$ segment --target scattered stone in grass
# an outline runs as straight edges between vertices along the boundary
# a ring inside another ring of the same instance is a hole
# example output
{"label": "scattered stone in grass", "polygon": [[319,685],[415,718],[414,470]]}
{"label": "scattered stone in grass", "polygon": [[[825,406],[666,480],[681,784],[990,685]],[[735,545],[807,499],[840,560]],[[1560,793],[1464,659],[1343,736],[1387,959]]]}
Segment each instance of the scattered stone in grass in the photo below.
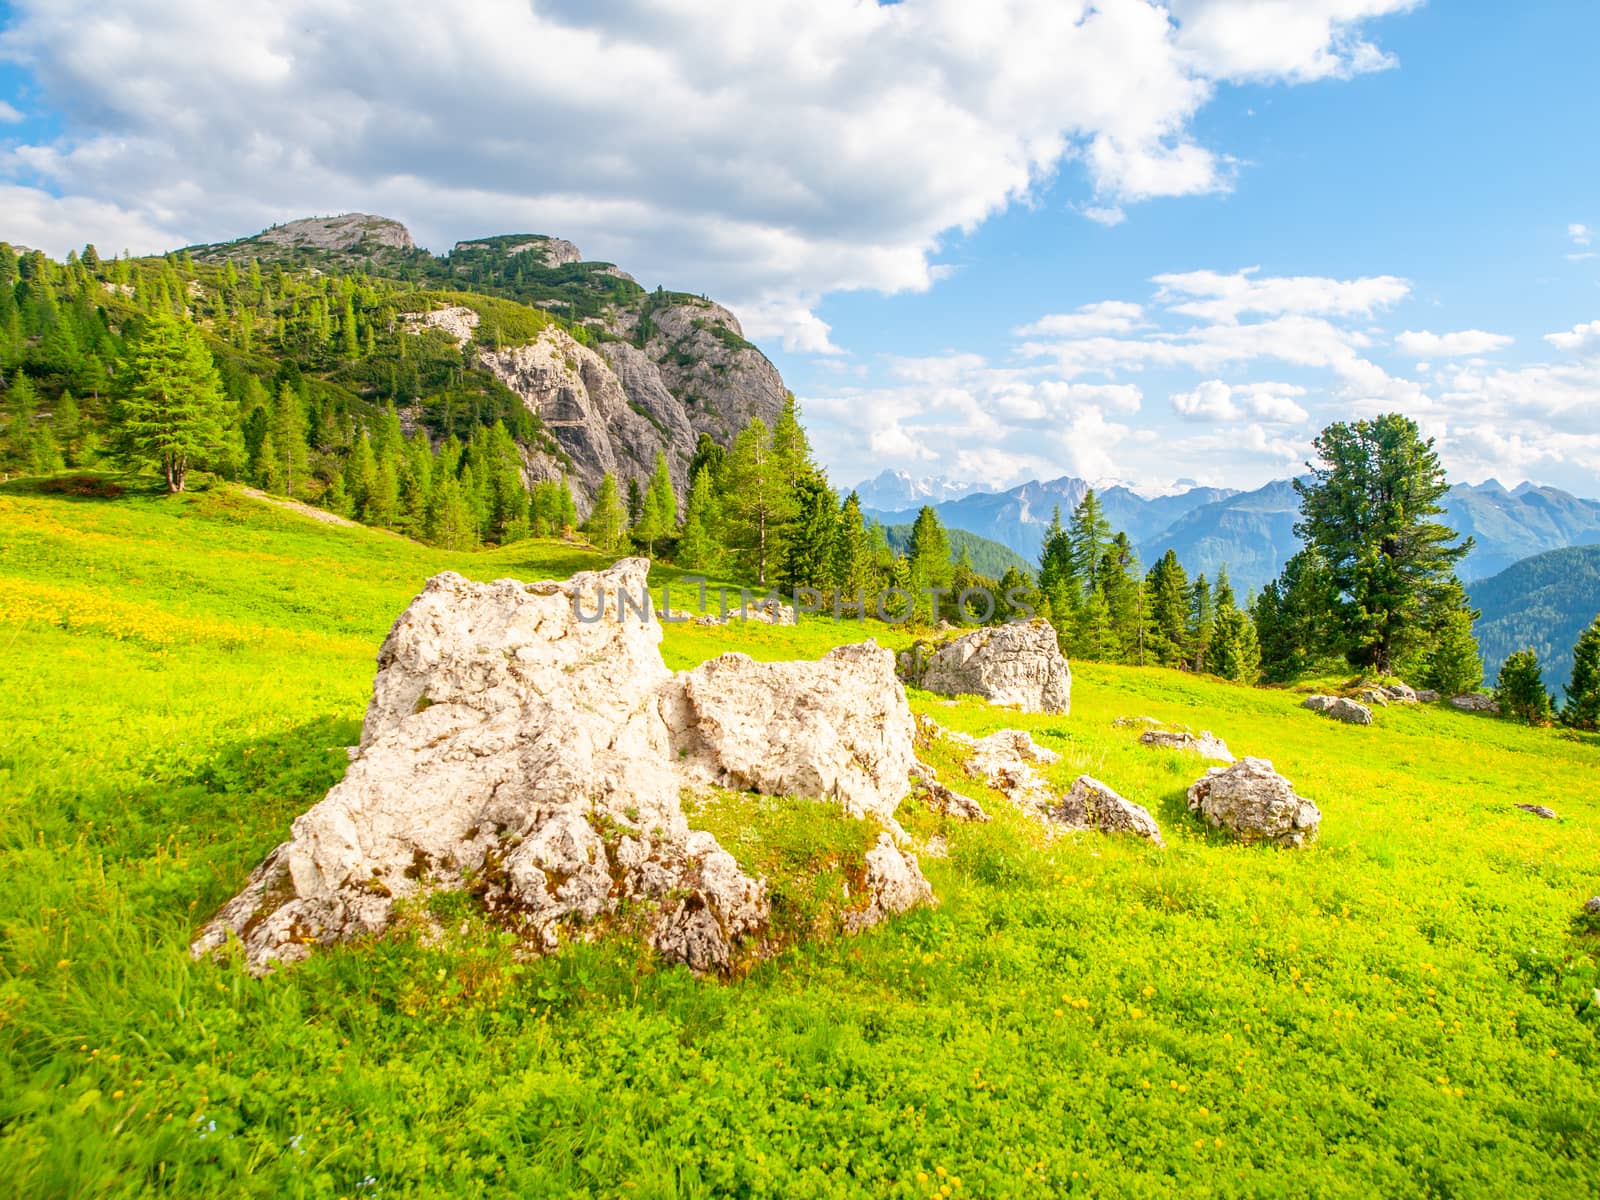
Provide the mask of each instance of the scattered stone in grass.
{"label": "scattered stone in grass", "polygon": [[1156,718],[1148,716],[1124,716],[1116,718],[1112,723],[1116,728],[1142,727],[1159,728],[1166,723]]}
{"label": "scattered stone in grass", "polygon": [[1472,693],[1454,697],[1450,699],[1449,703],[1458,710],[1498,714],[1500,710],[1499,704],[1490,696],[1480,693]]}
{"label": "scattered stone in grass", "polygon": [[1596,896],[1589,899],[1584,906],[1584,911],[1589,914],[1593,915],[1600,916],[1600,896]]}
{"label": "scattered stone in grass", "polygon": [[1228,762],[1234,762],[1235,758],[1223,740],[1215,736],[1209,731],[1203,731],[1198,735],[1185,731],[1149,730],[1139,736],[1141,744],[1155,747],[1193,751],[1204,758]]}
{"label": "scattered stone in grass", "polygon": [[1213,768],[1187,790],[1189,810],[1199,813],[1211,826],[1231,832],[1243,842],[1272,842],[1285,847],[1299,847],[1316,838],[1322,814],[1314,803],[1297,794],[1291,782],[1275,771],[1270,760],[1248,756],[1228,768]]}
{"label": "scattered stone in grass", "polygon": [[1359,725],[1369,725],[1373,722],[1371,710],[1362,704],[1344,697],[1325,695],[1315,695],[1308,698],[1301,706],[1342,722]]}
{"label": "scattered stone in grass", "polygon": [[1547,806],[1539,804],[1518,804],[1514,807],[1543,819],[1551,820],[1558,819],[1558,814]]}
{"label": "scattered stone in grass", "polygon": [[913,786],[913,794],[918,796],[934,811],[958,819],[986,823],[990,818],[977,801],[948,787],[939,780],[933,768],[919,761],[914,766],[910,776]]}
{"label": "scattered stone in grass", "polygon": [[1165,846],[1158,824],[1145,808],[1126,799],[1103,783],[1085,774],[1078,777],[1070,790],[1048,814],[1051,819],[1072,828],[1112,833],[1130,833],[1147,839],[1159,846]]}

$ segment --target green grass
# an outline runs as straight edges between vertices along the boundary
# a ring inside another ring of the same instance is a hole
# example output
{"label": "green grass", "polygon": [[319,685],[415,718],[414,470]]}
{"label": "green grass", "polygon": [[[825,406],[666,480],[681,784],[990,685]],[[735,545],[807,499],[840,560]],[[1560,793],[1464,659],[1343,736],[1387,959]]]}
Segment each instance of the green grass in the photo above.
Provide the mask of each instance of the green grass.
{"label": "green grass", "polygon": [[[1294,691],[1253,690],[1171,672],[1077,664],[1071,717],[1024,717],[913,693],[913,707],[967,732],[1019,725],[1064,755],[1057,783],[1087,770],[1156,814],[1170,848],[1081,834],[1056,838],[977,788],[993,822],[967,826],[903,805],[899,818],[917,838],[944,834],[951,856],[922,862],[942,902],[859,937],[800,940],[728,984],[657,966],[633,939],[609,937],[526,962],[464,906],[461,938],[441,948],[400,937],[329,952],[266,980],[186,956],[191,934],[341,772],[366,704],[380,638],[429,573],[450,568],[478,578],[556,576],[599,563],[583,548],[545,541],[457,556],[368,530],[334,528],[231,493],[77,500],[0,487],[0,1172],[13,1195],[522,1196],[953,1195],[1588,1195],[1600,1190],[1595,934],[1573,918],[1600,885],[1600,743],[1440,708],[1379,710],[1372,728],[1348,728],[1299,709]],[[1269,756],[1325,813],[1321,840],[1302,852],[1240,847],[1204,831],[1183,812],[1183,790],[1204,768],[1196,757],[1145,749],[1114,717],[1146,714],[1218,733],[1236,752]],[[865,828],[792,802],[720,795],[695,810],[739,858],[770,873],[788,929],[827,927],[829,898]],[[814,657],[862,628],[806,618],[798,628],[672,626],[663,651],[678,668],[732,648],[763,658]],[[1511,806],[1547,803],[1564,819],[1543,822]]]}

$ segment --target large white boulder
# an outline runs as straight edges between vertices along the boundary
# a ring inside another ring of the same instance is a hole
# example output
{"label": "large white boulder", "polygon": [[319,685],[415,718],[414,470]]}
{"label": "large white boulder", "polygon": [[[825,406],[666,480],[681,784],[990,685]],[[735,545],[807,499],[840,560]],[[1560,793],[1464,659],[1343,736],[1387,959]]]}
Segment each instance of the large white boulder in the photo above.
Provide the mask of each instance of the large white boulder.
{"label": "large white boulder", "polygon": [[1042,619],[978,629],[939,646],[914,673],[916,686],[943,695],[974,695],[998,705],[1014,707],[1026,712],[1066,714],[1070,710],[1071,676],[1069,664],[1061,653],[1054,629]]}
{"label": "large white boulder", "polygon": [[709,833],[690,830],[679,800],[684,789],[714,784],[818,799],[887,824],[908,787],[914,726],[889,652],[870,644],[841,648],[817,663],[760,664],[733,654],[675,676],[660,656],[661,627],[623,597],[648,610],[643,558],[558,583],[471,582],[451,572],[435,577],[398,620],[384,643],[358,750],[343,779],[291,826],[290,834],[199,936],[193,950],[201,955],[237,936],[253,969],[306,956],[310,947],[387,929],[397,900],[468,885],[532,947],[546,949],[628,900],[653,911],[651,938],[662,955],[700,969],[727,967],[740,942],[759,935],[769,916],[764,883],[745,874]]}

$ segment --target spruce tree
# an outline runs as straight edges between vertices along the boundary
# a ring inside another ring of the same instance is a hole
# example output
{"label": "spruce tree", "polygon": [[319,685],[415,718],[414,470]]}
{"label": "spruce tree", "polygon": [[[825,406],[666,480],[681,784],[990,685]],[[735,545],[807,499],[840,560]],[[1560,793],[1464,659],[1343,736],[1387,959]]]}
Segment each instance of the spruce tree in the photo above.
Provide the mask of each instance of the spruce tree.
{"label": "spruce tree", "polygon": [[833,493],[824,476],[815,471],[802,475],[795,489],[795,518],[783,544],[779,581],[787,588],[826,588],[830,581],[839,524],[839,514],[834,505]]}
{"label": "spruce tree", "polygon": [[1117,656],[1119,644],[1112,622],[1111,612],[1103,593],[1095,586],[1084,600],[1076,619],[1072,651],[1075,657],[1093,661],[1111,661]]}
{"label": "spruce tree", "polygon": [[1565,701],[1561,713],[1562,722],[1573,728],[1588,730],[1600,729],[1600,614],[1579,637],[1573,652],[1573,668],[1570,680],[1565,686]]}
{"label": "spruce tree", "polygon": [[1214,621],[1208,667],[1212,673],[1233,681],[1254,683],[1259,675],[1260,653],[1256,630],[1249,616],[1237,607],[1231,584],[1224,569],[1220,572],[1213,596]]}
{"label": "spruce tree", "polygon": [[14,374],[11,384],[5,394],[6,408],[4,457],[0,464],[6,471],[31,472],[35,457],[34,440],[34,425],[37,409],[37,394],[31,380],[19,368]]}
{"label": "spruce tree", "polygon": [[640,541],[645,540],[648,536],[644,530],[645,513],[644,496],[637,478],[629,476],[626,492],[626,508],[628,525]]}
{"label": "spruce tree", "polygon": [[1495,698],[1503,715],[1530,724],[1547,724],[1552,714],[1551,699],[1545,687],[1536,652],[1530,648],[1512,653],[1502,665],[1495,690]]}
{"label": "spruce tree", "polygon": [[223,437],[222,387],[219,375],[198,329],[190,321],[162,312],[151,315],[143,335],[129,352],[125,374],[126,386],[119,407],[119,422],[126,452],[131,459],[155,465],[163,473],[170,493],[183,492],[191,465],[214,449]]}
{"label": "spruce tree", "polygon": [[1119,532],[1111,540],[1096,569],[1095,582],[1105,598],[1118,647],[1115,658],[1125,662],[1137,662],[1143,645],[1144,631],[1142,627],[1142,591],[1133,574],[1138,568],[1137,556],[1126,534]]}
{"label": "spruce tree", "polygon": [[1150,570],[1145,581],[1145,610],[1149,659],[1166,668],[1179,666],[1185,659],[1189,597],[1187,576],[1174,550],[1169,549]]}

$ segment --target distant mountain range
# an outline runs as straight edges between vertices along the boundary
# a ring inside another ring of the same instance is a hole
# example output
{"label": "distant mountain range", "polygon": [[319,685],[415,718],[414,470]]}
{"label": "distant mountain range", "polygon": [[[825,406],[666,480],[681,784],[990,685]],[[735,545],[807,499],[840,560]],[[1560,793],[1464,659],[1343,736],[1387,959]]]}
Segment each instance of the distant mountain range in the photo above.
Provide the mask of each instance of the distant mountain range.
{"label": "distant mountain range", "polygon": [[1470,588],[1471,602],[1483,612],[1475,627],[1485,664],[1487,681],[1492,684],[1504,660],[1516,650],[1531,648],[1537,652],[1546,684],[1559,701],[1571,676],[1573,648],[1579,635],[1600,613],[1600,545],[1587,545],[1547,551],[1524,559]]}
{"label": "distant mountain range", "polygon": [[[1300,546],[1293,532],[1299,501],[1291,482],[1283,479],[1246,493],[1224,488],[1195,487],[1151,498],[1120,484],[1096,491],[1114,528],[1128,532],[1147,567],[1171,547],[1192,575],[1203,572],[1211,579],[1225,565],[1240,595],[1262,588]],[[1461,575],[1468,581],[1484,579],[1527,557],[1563,547],[1600,542],[1600,501],[1580,499],[1558,489],[1524,484],[1510,491],[1494,480],[1478,485],[1455,485],[1446,502],[1448,524],[1476,539],[1475,551],[1463,561]],[[944,489],[968,487],[945,480],[916,481],[887,473],[858,487],[864,509],[886,525],[909,524],[923,504],[932,504],[947,527],[969,531],[1009,547],[1032,564],[1037,561],[1045,529],[1057,504],[1066,521],[1091,484],[1075,477],[1029,482],[1002,492],[971,491],[945,499],[934,499]],[[893,510],[868,498],[912,500]]]}

